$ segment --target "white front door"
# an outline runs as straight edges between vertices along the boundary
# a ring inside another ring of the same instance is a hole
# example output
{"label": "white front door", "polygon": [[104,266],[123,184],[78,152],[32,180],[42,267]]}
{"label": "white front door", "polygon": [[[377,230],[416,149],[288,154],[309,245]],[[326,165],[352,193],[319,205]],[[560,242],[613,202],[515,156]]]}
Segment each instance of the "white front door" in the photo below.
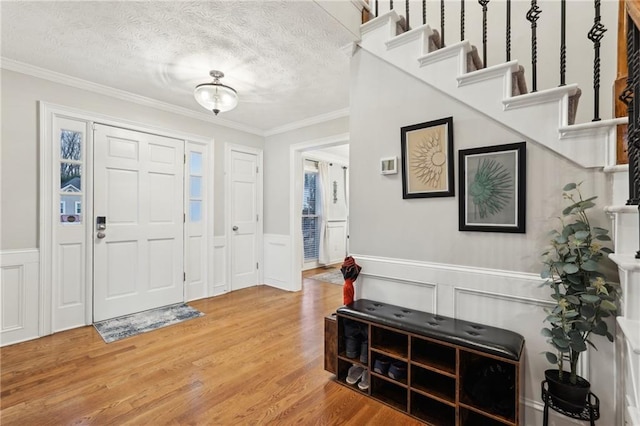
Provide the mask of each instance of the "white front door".
{"label": "white front door", "polygon": [[[94,322],[184,301],[183,278],[183,246],[184,210],[183,189],[184,141],[102,125],[96,125],[94,137]],[[99,220],[104,217],[105,229],[100,230]]]}
{"label": "white front door", "polygon": [[259,222],[258,193],[258,155],[246,152],[231,150],[230,157],[230,221],[228,225],[230,229],[231,267],[231,291],[258,285],[258,226]]}

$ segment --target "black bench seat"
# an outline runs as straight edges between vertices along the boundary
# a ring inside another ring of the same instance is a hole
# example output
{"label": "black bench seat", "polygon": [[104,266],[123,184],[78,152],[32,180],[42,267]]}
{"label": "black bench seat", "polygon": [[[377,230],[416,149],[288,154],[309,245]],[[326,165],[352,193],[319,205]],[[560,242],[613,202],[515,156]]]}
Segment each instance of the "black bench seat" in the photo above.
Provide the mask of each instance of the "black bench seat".
{"label": "black bench seat", "polygon": [[519,362],[525,339],[519,334],[508,330],[415,310],[366,299],[359,299],[348,305],[338,308],[337,312],[341,315],[387,326],[408,332],[476,350],[485,353],[491,354]]}

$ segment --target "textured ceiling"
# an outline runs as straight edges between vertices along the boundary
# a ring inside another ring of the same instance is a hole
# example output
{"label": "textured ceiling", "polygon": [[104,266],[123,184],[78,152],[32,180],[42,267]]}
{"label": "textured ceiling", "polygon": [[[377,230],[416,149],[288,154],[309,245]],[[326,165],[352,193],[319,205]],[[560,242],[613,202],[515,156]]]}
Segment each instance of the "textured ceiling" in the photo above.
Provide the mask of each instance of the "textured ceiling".
{"label": "textured ceiling", "polygon": [[1,1],[1,56],[6,58],[200,112],[204,111],[193,98],[193,89],[197,84],[210,81],[209,70],[217,68],[226,74],[222,82],[235,88],[241,97],[237,109],[221,115],[224,119],[262,130],[267,130],[348,107],[349,58],[340,49],[352,41],[352,35],[313,1],[173,1],[70,1]]}

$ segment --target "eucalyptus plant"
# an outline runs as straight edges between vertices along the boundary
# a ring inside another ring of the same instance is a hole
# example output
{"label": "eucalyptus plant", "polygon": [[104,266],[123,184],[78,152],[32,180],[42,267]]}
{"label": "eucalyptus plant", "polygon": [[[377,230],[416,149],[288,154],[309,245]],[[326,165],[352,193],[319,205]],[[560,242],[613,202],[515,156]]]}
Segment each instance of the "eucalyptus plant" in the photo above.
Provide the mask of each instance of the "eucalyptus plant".
{"label": "eucalyptus plant", "polygon": [[591,225],[586,211],[595,206],[595,196],[584,199],[580,190],[580,184],[570,183],[563,188],[563,197],[569,204],[562,212],[562,217],[559,217],[560,227],[551,231],[551,246],[542,255],[544,267],[540,276],[546,280],[544,284],[552,290],[551,297],[555,302],[554,308],[545,308],[547,315],[544,321],[551,325],[542,329],[542,334],[548,338],[547,342],[554,348],[555,352],[544,352],[549,362],[558,366],[560,381],[564,381],[564,366],[567,361],[570,367],[569,383],[576,385],[577,381],[577,365],[580,355],[587,350],[587,344],[597,349],[591,341],[592,335],[604,336],[612,342],[613,338],[604,319],[616,313],[616,303],[619,296],[618,285],[608,281],[604,275],[598,271],[599,261],[613,251],[600,243],[611,240],[608,230]]}

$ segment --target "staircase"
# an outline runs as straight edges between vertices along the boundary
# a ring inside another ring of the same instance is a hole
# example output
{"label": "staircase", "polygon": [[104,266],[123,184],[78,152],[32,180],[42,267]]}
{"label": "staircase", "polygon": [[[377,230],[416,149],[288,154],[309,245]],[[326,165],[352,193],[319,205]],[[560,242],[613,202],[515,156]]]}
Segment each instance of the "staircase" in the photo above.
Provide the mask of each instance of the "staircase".
{"label": "staircase", "polygon": [[[575,84],[528,93],[524,77],[523,67],[514,61],[484,68],[475,47],[465,40],[442,48],[439,42],[439,34],[427,24],[404,32],[405,20],[392,10],[362,25],[359,46],[370,53],[408,73],[520,134],[524,138],[547,147],[583,167],[591,168],[613,166],[615,162],[616,125],[627,122],[625,118],[578,124],[573,123],[578,100],[581,92]],[[540,126],[540,123],[555,123],[551,125]]]}
{"label": "staircase", "polygon": [[618,267],[623,296],[622,305],[617,320],[619,345],[616,357],[617,369],[620,373],[617,403],[619,416],[631,425],[640,425],[640,288],[640,260],[634,258],[639,242],[639,229],[638,206],[627,206],[626,201],[629,195],[628,166],[616,165],[616,125],[627,123],[627,118],[612,119],[578,124],[573,123],[581,90],[574,84],[528,93],[524,76],[524,68],[514,61],[484,68],[476,48],[466,40],[442,48],[439,33],[426,24],[414,29],[406,28],[405,20],[392,10],[360,26],[361,38],[358,44],[364,50],[422,81],[433,88],[461,102],[518,133],[525,139],[546,147],[580,166],[587,168],[600,168],[611,177],[611,205],[603,208],[610,218],[615,252],[610,257]]}

